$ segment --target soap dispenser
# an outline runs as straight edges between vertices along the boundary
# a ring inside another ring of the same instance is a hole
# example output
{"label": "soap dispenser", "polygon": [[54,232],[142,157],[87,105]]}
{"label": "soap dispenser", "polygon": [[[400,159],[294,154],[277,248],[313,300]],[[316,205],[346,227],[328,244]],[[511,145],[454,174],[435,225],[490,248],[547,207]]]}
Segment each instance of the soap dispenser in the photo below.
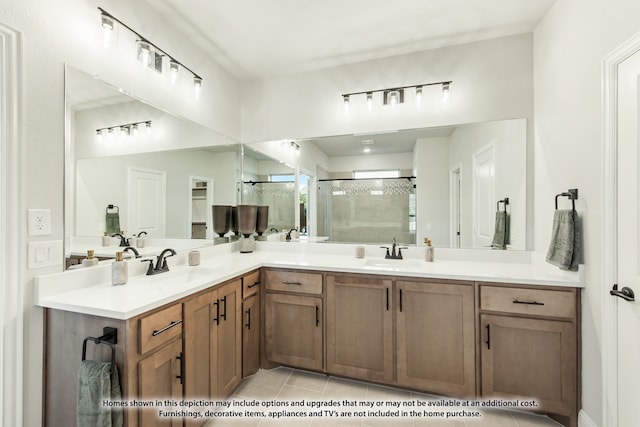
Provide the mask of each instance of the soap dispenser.
{"label": "soap dispenser", "polygon": [[105,231],[103,236],[102,237],[102,245],[103,247],[107,247],[110,246],[111,242],[111,239],[107,232]]}
{"label": "soap dispenser", "polygon": [[112,264],[112,285],[116,286],[119,285],[123,285],[127,283],[128,275],[128,270],[127,261],[123,259],[123,252],[119,251],[116,254],[116,260]]}
{"label": "soap dispenser", "polygon": [[434,249],[429,238],[424,238],[425,248],[425,261],[428,262],[433,262],[434,260]]}
{"label": "soap dispenser", "polygon": [[94,250],[88,250],[87,252],[87,256],[86,258],[82,260],[82,266],[85,267],[95,266],[98,265],[99,260],[98,259],[94,257]]}

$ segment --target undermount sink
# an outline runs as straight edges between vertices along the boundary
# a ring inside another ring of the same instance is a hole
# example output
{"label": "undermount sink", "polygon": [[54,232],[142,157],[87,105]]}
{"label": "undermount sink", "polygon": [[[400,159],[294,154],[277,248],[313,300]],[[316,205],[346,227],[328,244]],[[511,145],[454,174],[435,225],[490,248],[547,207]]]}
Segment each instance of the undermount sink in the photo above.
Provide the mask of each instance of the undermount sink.
{"label": "undermount sink", "polygon": [[423,265],[421,262],[416,260],[396,259],[372,259],[370,258],[365,261],[365,266],[379,269],[392,270],[399,270],[415,268],[419,268]]}
{"label": "undermount sink", "polygon": [[214,273],[214,270],[206,268],[195,268],[184,271],[172,272],[171,271],[155,275],[141,277],[140,279],[145,281],[152,285],[163,285],[182,284],[199,281],[206,281],[212,277]]}

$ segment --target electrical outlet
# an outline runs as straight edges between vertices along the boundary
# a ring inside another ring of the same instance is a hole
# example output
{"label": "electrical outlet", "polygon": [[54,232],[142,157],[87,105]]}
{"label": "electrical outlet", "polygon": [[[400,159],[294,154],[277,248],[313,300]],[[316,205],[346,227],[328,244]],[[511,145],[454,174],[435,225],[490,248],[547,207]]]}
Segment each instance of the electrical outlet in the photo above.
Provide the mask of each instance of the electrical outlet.
{"label": "electrical outlet", "polygon": [[42,236],[51,235],[51,211],[48,209],[28,209],[28,236]]}

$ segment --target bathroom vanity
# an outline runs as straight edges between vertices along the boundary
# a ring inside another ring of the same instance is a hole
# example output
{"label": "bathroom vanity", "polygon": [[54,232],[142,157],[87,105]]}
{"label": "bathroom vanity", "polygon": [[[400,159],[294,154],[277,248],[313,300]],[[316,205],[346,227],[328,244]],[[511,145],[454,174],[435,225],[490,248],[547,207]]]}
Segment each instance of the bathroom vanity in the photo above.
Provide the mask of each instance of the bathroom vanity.
{"label": "bathroom vanity", "polygon": [[[580,274],[561,272],[535,262],[438,261],[429,264],[418,259],[419,247],[405,251],[407,259],[391,263],[381,258],[355,259],[350,245],[257,242],[257,250],[252,255],[235,252],[232,244],[204,249],[201,266],[187,267],[184,253],[173,258],[170,273],[147,277],[134,266],[134,275],[126,286],[114,287],[107,283],[105,266],[37,278],[37,305],[45,307],[45,425],[69,425],[75,423],[76,383],[83,337],[101,335],[104,326],[117,328],[116,360],[124,398],[142,400],[208,398],[214,400],[228,397],[245,377],[259,369],[283,365],[425,392],[468,399],[536,399],[538,406],[531,409],[548,414],[568,426],[576,426],[580,399]],[[126,426],[155,425],[155,411],[129,408],[125,412]],[[86,358],[108,361],[112,354],[107,345],[90,345]],[[174,425],[191,424],[191,420],[174,419]]]}

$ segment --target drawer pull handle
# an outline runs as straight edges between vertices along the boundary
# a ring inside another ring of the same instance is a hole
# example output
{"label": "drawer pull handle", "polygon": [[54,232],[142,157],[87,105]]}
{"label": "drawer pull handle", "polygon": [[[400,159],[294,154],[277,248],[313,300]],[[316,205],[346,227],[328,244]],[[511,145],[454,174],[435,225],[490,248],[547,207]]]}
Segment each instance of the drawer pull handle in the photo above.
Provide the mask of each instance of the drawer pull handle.
{"label": "drawer pull handle", "polygon": [[515,304],[519,304],[534,305],[543,305],[545,304],[540,302],[534,301],[521,301],[517,299],[513,300],[514,305]]}
{"label": "drawer pull handle", "polygon": [[283,280],[282,283],[288,285],[293,285],[302,286],[302,283],[298,281],[293,281]]}
{"label": "drawer pull handle", "polygon": [[260,281],[258,281],[252,284],[247,286],[248,289],[250,289],[254,287],[259,285],[260,283]]}
{"label": "drawer pull handle", "polygon": [[249,331],[251,328],[251,310],[250,308],[245,311],[247,315],[247,322],[245,325]]}
{"label": "drawer pull handle", "polygon": [[169,325],[165,327],[160,330],[154,330],[152,334],[154,337],[168,330],[181,323],[182,323],[182,320],[177,320],[179,321],[174,321],[169,324]]}

